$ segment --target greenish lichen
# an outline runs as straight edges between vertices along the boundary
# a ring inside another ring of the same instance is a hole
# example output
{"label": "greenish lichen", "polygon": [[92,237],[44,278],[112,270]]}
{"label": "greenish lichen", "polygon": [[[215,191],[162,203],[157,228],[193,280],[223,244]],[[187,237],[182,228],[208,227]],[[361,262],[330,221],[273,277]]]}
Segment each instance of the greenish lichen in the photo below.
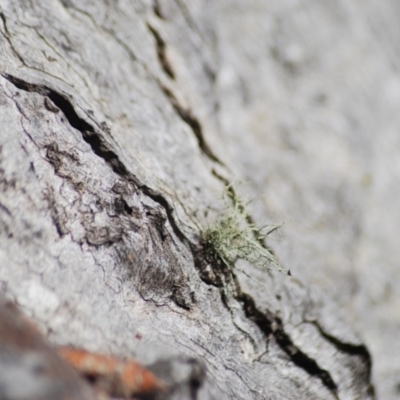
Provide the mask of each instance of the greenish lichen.
{"label": "greenish lichen", "polygon": [[235,262],[239,259],[245,260],[258,267],[272,270],[276,270],[290,275],[290,271],[284,269],[274,255],[264,244],[265,238],[281,226],[265,226],[260,228],[249,220],[245,205],[240,201],[231,186],[227,186],[227,192],[233,203],[233,210],[229,215],[219,219],[203,232],[203,239],[224,262],[229,266],[233,266]]}

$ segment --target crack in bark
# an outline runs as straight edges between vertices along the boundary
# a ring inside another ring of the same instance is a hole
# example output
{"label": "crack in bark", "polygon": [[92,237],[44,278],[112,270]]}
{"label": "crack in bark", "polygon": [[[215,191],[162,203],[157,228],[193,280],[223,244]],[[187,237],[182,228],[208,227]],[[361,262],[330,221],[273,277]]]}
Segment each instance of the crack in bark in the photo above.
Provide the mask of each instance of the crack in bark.
{"label": "crack in bark", "polygon": [[203,154],[213,161],[223,166],[225,165],[222,162],[213,152],[205,140],[202,127],[197,117],[193,113],[190,109],[186,108],[182,105],[179,102],[170,89],[162,85],[161,84],[161,89],[169,100],[172,106],[176,112],[182,119],[192,130],[198,142],[198,145]]}
{"label": "crack in bark", "polygon": [[189,242],[187,238],[179,228],[176,223],[173,217],[173,209],[165,197],[147,186],[139,182],[135,175],[129,172],[116,153],[112,150],[110,145],[95,131],[94,127],[87,122],[77,114],[70,100],[66,95],[60,93],[45,85],[29,83],[21,79],[6,73],[1,73],[2,76],[19,89],[30,92],[35,92],[43,96],[47,96],[64,114],[71,126],[81,132],[83,138],[91,147],[93,152],[107,163],[115,173],[126,179],[141,190],[147,196],[160,205],[165,211],[171,226],[177,237],[186,244]]}
{"label": "crack in bark", "polygon": [[[263,312],[258,309],[253,298],[248,294],[241,291],[239,283],[229,267],[216,255],[207,254],[206,243],[192,250],[195,257],[195,264],[196,268],[199,272],[200,277],[205,283],[210,284],[219,288],[221,292],[221,301],[230,312],[226,290],[227,284],[226,279],[230,279],[234,281],[235,289],[231,295],[241,304],[247,318],[255,323],[267,338],[272,335],[281,349],[285,352],[294,364],[305,371],[311,376],[318,378],[327,389],[331,392],[334,397],[338,398],[338,388],[336,384],[328,371],[319,366],[317,362],[296,346],[284,329],[282,321],[280,318],[267,311]],[[215,280],[204,279],[203,274],[204,274],[205,264],[210,265],[215,275]],[[206,253],[206,258],[203,257]]]}
{"label": "crack in bark", "polygon": [[[152,75],[144,62],[138,59],[129,46],[116,36],[113,31],[104,27],[100,27],[90,14],[75,7],[71,4],[67,6],[85,15],[91,19],[93,23],[98,29],[102,29],[112,37],[127,53],[132,61],[137,62],[142,66],[148,75],[156,84],[167,97],[174,109],[187,125],[191,128],[197,139],[200,150],[206,156],[213,161],[223,166],[225,166],[221,160],[214,154],[204,137],[202,127],[197,117],[193,115],[192,111],[186,108],[180,104],[170,89],[166,88],[160,81],[160,80]],[[147,24],[148,28],[155,39],[157,48],[158,57],[162,68],[171,79],[175,79],[175,74],[167,58],[165,50],[166,46],[165,42],[158,32],[148,22]],[[215,80],[215,74],[212,74]]]}
{"label": "crack in bark", "polygon": [[161,66],[164,71],[171,79],[175,80],[175,74],[173,69],[167,56],[166,49],[166,44],[164,40],[156,29],[147,22],[147,26],[154,38],[156,43],[156,47],[158,59]]}
{"label": "crack in bark", "polygon": [[163,14],[158,0],[153,0],[153,11],[156,16],[161,19],[164,20],[165,18]]}
{"label": "crack in bark", "polygon": [[[316,321],[305,321],[306,323],[310,323],[316,327],[320,335],[325,339],[332,344],[341,351],[350,355],[358,356],[362,358],[363,362],[366,366],[367,377],[366,381],[371,382],[371,378],[372,362],[371,356],[366,346],[362,344],[355,344],[343,341],[329,333],[325,331],[321,325]],[[370,383],[368,387],[368,391],[369,395],[373,398],[375,397],[375,391],[374,386]]]}
{"label": "crack in bark", "polygon": [[294,364],[307,372],[310,376],[314,376],[320,379],[324,386],[338,399],[338,388],[328,371],[320,367],[316,361],[298,348],[293,342],[289,336],[284,330],[282,321],[279,317],[275,316],[268,312],[264,313],[257,308],[252,297],[246,293],[242,292],[237,295],[237,300],[242,303],[246,316],[256,324],[267,337],[271,335],[274,337],[280,347],[289,357]]}
{"label": "crack in bark", "polygon": [[353,355],[358,355],[364,358],[366,365],[367,363],[369,370],[372,364],[371,357],[368,350],[365,345],[361,344],[346,343],[334,336],[325,331],[317,321],[305,321],[313,324],[318,330],[321,335],[327,340],[333,344],[340,350],[348,354]]}

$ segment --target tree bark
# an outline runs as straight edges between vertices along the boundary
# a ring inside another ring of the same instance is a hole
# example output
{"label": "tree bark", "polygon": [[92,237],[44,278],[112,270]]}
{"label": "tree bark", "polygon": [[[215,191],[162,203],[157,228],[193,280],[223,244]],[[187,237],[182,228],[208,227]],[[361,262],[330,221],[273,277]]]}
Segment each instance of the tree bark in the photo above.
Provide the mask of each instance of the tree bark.
{"label": "tree bark", "polygon": [[[239,3],[166,1],[114,2],[60,0],[48,2],[2,1],[0,18],[0,121],[0,280],[4,293],[16,300],[55,345],[73,345],[93,351],[138,359],[146,366],[187,357],[196,361],[177,365],[190,390],[170,393],[170,398],[229,399],[373,399],[370,352],[346,320],[347,314],[324,292],[327,285],[300,281],[300,267],[290,276],[258,268],[242,260],[234,267],[210,255],[202,236],[207,227],[230,210],[223,198],[225,185],[244,179],[236,188],[243,201],[269,189],[268,179],[282,196],[276,180],[284,177],[270,174],[268,160],[288,154],[268,137],[268,128],[301,146],[291,127],[275,127],[268,103],[277,93],[288,100],[293,77],[306,73],[315,48],[305,55],[298,46],[287,48],[276,42],[268,53],[263,40],[272,35],[270,18],[280,18],[271,4],[254,1],[245,7]],[[262,222],[273,212],[274,193],[267,200],[248,205],[253,219]],[[283,244],[271,242],[286,268],[293,269]],[[281,71],[268,70],[255,56],[280,64]],[[324,94],[315,92],[316,102],[324,103]],[[289,190],[291,206],[298,198]],[[282,79],[284,89],[270,80]],[[285,32],[274,35],[285,41]]]}

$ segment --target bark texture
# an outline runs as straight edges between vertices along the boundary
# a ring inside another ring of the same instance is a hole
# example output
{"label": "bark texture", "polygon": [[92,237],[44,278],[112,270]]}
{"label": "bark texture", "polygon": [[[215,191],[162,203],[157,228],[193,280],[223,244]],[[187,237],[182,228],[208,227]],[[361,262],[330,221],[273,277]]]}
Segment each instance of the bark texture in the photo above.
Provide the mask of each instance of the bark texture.
{"label": "bark texture", "polygon": [[[399,323],[393,255],[399,251],[392,237],[397,228],[388,215],[400,216],[390,199],[400,195],[390,184],[400,171],[396,164],[389,174],[383,151],[394,159],[397,136],[400,80],[394,71],[399,60],[393,52],[398,34],[395,22],[400,12],[395,1],[359,3],[355,1],[200,1],[12,1],[0,0],[0,282],[3,291],[17,302],[40,326],[54,344],[73,345],[118,356],[133,357],[150,366],[177,359],[174,381],[188,382],[186,392],[175,391],[170,398],[229,399],[373,399],[370,352],[353,329],[353,319],[373,351],[377,392],[385,399],[396,398],[396,374],[389,371],[391,348]],[[262,270],[241,261],[233,271],[217,259],[208,256],[200,233],[227,209],[222,197],[226,183],[242,180],[237,192],[245,199],[263,195],[249,206],[254,221],[287,221],[282,239],[269,243],[294,277]],[[388,222],[377,232],[376,225],[385,214]],[[384,336],[376,327],[384,323]],[[178,361],[190,356],[190,363]]]}

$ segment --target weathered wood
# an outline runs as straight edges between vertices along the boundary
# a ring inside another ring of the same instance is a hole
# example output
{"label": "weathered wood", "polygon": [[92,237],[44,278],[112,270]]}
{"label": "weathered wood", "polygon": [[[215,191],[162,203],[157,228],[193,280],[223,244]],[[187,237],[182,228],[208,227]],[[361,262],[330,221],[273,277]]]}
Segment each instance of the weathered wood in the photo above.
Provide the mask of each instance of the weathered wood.
{"label": "weathered wood", "polygon": [[[239,187],[240,194],[249,189],[249,197],[268,189],[268,180],[277,181],[260,167],[274,149],[266,147],[259,124],[268,126],[268,97],[275,87],[261,67],[272,64],[257,64],[256,51],[264,52],[263,19],[279,13],[254,0],[250,5],[181,1],[129,2],[27,1],[1,1],[0,42],[0,122],[0,280],[3,290],[40,324],[54,344],[69,344],[114,355],[133,357],[148,365],[187,355],[199,361],[186,365],[182,378],[193,385],[184,398],[217,399],[368,399],[373,397],[370,354],[330,297],[296,278],[261,270],[241,261],[233,272],[219,260],[208,257],[200,232],[227,209],[222,197],[226,183],[241,177],[252,180]],[[289,75],[281,78],[290,87],[290,73],[306,70],[306,63],[296,52],[284,54],[279,44],[263,58],[278,60]],[[268,204],[250,206],[254,218],[264,221],[273,202],[273,194]],[[275,88],[285,98],[290,97],[290,89]],[[259,121],[251,132],[252,119]]]}

